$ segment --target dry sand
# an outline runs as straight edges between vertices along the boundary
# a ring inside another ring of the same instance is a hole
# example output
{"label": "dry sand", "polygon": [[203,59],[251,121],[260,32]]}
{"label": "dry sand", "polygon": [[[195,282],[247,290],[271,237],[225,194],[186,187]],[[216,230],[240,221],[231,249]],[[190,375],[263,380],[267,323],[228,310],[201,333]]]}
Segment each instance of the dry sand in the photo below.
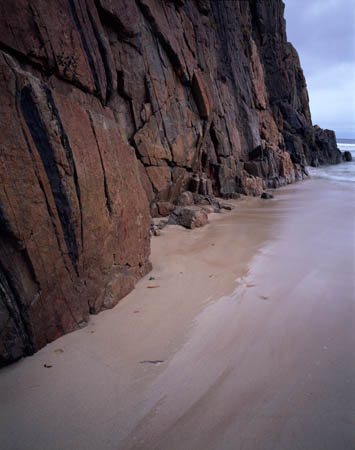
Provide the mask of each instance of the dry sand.
{"label": "dry sand", "polygon": [[0,372],[0,450],[118,450],[122,449],[207,450],[355,450],[355,228],[355,189],[319,180],[308,181],[275,191],[275,200],[248,199],[238,202],[233,212],[211,217],[211,224],[194,232],[171,226],[152,242],[153,272],[139,282],[137,288],[114,309],[93,317],[88,327],[59,339],[32,357],[24,359]]}

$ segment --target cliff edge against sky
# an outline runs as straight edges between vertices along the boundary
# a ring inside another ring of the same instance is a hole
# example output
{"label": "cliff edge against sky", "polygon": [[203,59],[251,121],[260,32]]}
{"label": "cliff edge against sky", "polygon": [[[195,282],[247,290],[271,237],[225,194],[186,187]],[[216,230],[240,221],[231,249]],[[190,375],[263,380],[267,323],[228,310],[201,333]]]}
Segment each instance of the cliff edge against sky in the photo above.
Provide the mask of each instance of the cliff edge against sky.
{"label": "cliff edge against sky", "polygon": [[161,214],[163,204],[174,202],[181,192],[190,189],[205,195],[232,197],[237,193],[259,195],[265,187],[276,187],[304,178],[306,164],[336,163],[341,159],[333,132],[312,126],[306,84],[296,50],[287,42],[282,0],[229,1],[225,0],[60,0],[53,2],[42,0],[14,0],[0,3],[0,172],[1,176],[0,205],[0,366],[32,353],[63,334],[85,325],[90,314],[112,307],[134,287],[136,281],[150,270],[150,217]]}

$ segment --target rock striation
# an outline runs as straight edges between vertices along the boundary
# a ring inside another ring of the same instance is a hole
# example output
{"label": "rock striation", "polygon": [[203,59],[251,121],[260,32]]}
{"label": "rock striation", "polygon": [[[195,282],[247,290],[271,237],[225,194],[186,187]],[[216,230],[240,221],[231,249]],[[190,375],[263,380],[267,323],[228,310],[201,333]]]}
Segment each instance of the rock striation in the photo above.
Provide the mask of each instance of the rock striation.
{"label": "rock striation", "polygon": [[[151,269],[149,258],[151,216],[170,215],[182,193],[188,190],[196,195],[235,198],[238,194],[261,195],[265,188],[276,187],[302,179],[306,173],[305,166],[340,162],[341,155],[337,148],[334,133],[312,125],[306,84],[296,51],[287,41],[282,0],[56,0],[14,0],[0,3],[0,296],[0,366],[32,353],[58,337],[85,325],[90,314],[112,307],[134,287],[136,281]],[[179,217],[194,224],[207,221],[204,214],[197,213],[192,206],[181,207]]]}

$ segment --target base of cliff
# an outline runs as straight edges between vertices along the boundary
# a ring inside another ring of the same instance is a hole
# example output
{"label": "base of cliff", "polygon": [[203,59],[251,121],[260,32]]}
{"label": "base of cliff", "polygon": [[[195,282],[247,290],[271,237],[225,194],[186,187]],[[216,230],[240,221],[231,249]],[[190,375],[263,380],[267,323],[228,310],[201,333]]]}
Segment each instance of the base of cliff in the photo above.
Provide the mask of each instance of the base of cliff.
{"label": "base of cliff", "polygon": [[3,447],[7,449],[57,449],[98,450],[141,449],[212,450],[219,448],[242,448],[246,450],[280,450],[300,447],[319,448],[351,448],[353,440],[353,416],[355,368],[353,354],[355,342],[353,304],[354,292],[353,279],[354,231],[352,210],[348,206],[355,198],[352,186],[311,179],[276,191],[275,200],[269,202],[258,198],[248,198],[236,202],[233,212],[212,216],[210,225],[193,231],[175,226],[163,230],[160,237],[152,240],[152,261],[155,269],[139,282],[136,289],[111,310],[92,317],[88,327],[59,339],[37,353],[0,372],[0,431]]}

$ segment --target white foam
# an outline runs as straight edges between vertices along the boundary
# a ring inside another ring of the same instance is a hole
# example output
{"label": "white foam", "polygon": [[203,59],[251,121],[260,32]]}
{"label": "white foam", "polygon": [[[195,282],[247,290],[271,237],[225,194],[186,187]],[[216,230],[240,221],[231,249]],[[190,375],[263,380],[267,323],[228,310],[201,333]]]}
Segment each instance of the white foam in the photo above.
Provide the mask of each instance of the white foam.
{"label": "white foam", "polygon": [[342,183],[355,183],[355,161],[351,162],[346,162],[336,165],[326,166],[322,166],[317,168],[309,167],[308,170],[311,176],[317,178],[321,178],[330,180],[335,182]]}

